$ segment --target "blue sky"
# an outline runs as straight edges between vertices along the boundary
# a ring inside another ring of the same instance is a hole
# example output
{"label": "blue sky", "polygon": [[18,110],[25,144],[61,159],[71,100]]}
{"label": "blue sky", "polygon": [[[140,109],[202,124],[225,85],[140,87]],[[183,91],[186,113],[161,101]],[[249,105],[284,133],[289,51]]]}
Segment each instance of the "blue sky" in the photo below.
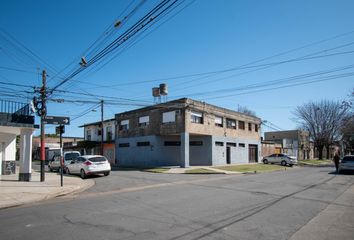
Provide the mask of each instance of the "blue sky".
{"label": "blue sky", "polygon": [[[244,106],[254,111],[261,118],[268,121],[281,129],[296,129],[294,108],[307,102],[325,99],[340,101],[345,99],[354,85],[352,70],[354,52],[354,2],[349,0],[333,1],[322,0],[314,1],[287,1],[185,0],[180,6],[154,25],[141,36],[141,40],[129,48],[117,48],[122,52],[106,65],[94,65],[84,71],[58,89],[133,100],[127,105],[105,104],[105,118],[113,118],[115,113],[137,108],[141,105],[152,104],[151,88],[163,82],[169,85],[169,100],[184,97],[188,97],[235,110],[240,106]],[[39,86],[40,82],[39,70],[46,68],[48,72],[48,87],[55,87],[62,79],[52,77],[70,63],[69,67],[60,76],[79,67],[80,58],[85,50],[103,33],[106,28],[113,25],[116,19],[122,19],[141,0],[99,1],[32,1],[2,0],[0,4],[0,28],[10,34],[45,61],[48,64],[40,64],[30,60],[0,35],[0,81]],[[48,108],[48,115],[77,117],[66,130],[66,136],[83,136],[83,129],[77,127],[83,124],[100,120],[100,110],[89,111],[98,104],[60,103],[50,102]],[[111,41],[161,1],[151,0],[145,2],[127,21],[121,28],[114,30]],[[34,94],[21,92],[32,90],[27,88],[0,85],[0,91],[19,92],[10,96],[2,95],[1,99],[20,101],[26,101],[26,95],[30,100]],[[99,97],[56,93],[51,98],[75,99],[99,101]],[[48,126],[46,132],[54,133],[54,126]],[[27,71],[23,72],[8,70],[3,67]],[[162,22],[160,28],[148,33]],[[313,74],[312,77],[303,78],[305,74]],[[262,131],[271,131],[269,127],[264,127]],[[233,69],[246,65],[246,69]],[[48,69],[48,65],[53,66],[55,70]],[[182,77],[201,73],[202,75]],[[87,111],[85,117],[79,115]],[[234,71],[219,72],[227,69]],[[128,11],[121,13],[129,6]],[[212,74],[207,72],[220,71]]]}

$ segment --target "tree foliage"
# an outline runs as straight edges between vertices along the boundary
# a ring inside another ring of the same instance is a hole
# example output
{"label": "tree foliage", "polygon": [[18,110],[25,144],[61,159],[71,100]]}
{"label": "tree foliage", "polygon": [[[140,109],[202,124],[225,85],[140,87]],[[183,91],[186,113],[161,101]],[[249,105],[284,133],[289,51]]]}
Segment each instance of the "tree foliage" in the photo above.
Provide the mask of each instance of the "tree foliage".
{"label": "tree foliage", "polygon": [[[310,102],[296,108],[295,110],[295,114],[299,123],[301,128],[309,132],[310,134],[310,138],[314,141],[314,146],[318,149],[319,153],[319,158],[322,159],[323,158],[322,154],[324,147],[328,150],[330,145],[331,145],[337,141],[341,140],[342,134],[342,127],[348,117],[348,108],[343,106],[342,103],[333,101],[323,100],[318,102]],[[327,159],[329,155],[329,150],[327,152]]]}

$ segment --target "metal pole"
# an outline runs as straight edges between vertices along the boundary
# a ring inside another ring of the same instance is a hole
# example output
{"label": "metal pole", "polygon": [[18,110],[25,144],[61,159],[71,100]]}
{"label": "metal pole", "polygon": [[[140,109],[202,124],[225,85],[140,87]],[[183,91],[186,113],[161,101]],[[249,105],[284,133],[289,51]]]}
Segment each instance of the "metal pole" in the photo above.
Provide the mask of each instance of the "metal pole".
{"label": "metal pole", "polygon": [[46,115],[46,72],[44,69],[42,72],[42,79],[41,98],[42,105],[41,112],[41,119],[40,123],[41,127],[41,136],[40,134],[41,140],[41,150],[40,154],[41,166],[40,177],[40,181],[43,182],[45,181],[45,126],[44,119],[43,119]]}
{"label": "metal pole", "polygon": [[103,118],[103,105],[104,101],[102,99],[101,102],[101,154],[103,157],[104,151],[103,152],[104,147],[104,143],[103,145],[104,137],[103,122],[104,121]]}
{"label": "metal pole", "polygon": [[63,187],[63,175],[64,161],[63,148],[62,139],[63,129],[63,125],[61,125],[59,126],[60,132],[60,144],[61,154],[60,158],[61,170],[60,175],[61,173],[61,187]]}

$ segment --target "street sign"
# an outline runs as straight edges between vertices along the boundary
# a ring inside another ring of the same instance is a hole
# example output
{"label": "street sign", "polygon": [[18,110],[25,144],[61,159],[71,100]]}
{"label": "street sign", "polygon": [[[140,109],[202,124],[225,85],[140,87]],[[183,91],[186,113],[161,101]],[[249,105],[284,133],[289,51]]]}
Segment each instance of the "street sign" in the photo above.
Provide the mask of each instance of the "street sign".
{"label": "street sign", "polygon": [[47,116],[43,117],[43,122],[46,124],[63,125],[69,125],[70,123],[70,118],[68,117],[52,116]]}

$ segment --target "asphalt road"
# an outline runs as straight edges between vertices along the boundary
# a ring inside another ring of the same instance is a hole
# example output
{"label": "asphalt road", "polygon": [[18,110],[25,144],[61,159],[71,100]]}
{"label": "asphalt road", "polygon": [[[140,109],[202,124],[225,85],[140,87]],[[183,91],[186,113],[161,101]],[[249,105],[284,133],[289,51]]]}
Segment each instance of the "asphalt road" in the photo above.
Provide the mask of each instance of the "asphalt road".
{"label": "asphalt road", "polygon": [[323,210],[354,183],[353,175],[339,175],[331,174],[332,168],[298,168],[285,171],[261,174],[239,175],[198,175],[158,174],[133,171],[115,171],[108,177],[95,177],[96,185],[90,189],[76,196],[67,196],[42,202],[34,205],[2,210],[0,212],[0,239],[49,239],[53,240],[72,239],[176,239],[288,239],[298,230]]}

